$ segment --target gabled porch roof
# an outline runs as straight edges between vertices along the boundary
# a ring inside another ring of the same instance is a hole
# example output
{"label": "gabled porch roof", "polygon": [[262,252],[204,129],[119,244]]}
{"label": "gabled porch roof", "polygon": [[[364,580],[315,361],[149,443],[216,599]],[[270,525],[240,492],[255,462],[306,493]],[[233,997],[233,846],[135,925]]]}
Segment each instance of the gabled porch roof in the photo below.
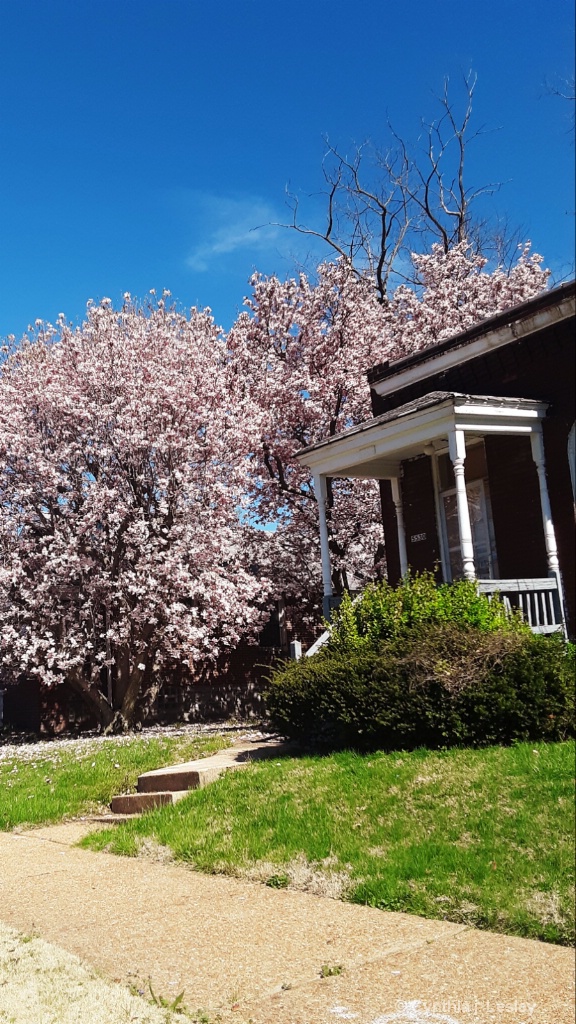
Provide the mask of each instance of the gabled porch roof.
{"label": "gabled porch roof", "polygon": [[310,468],[315,476],[388,479],[398,478],[401,461],[423,454],[430,454],[448,446],[448,438],[456,431],[462,431],[469,439],[480,438],[490,433],[528,435],[538,431],[540,422],[546,415],[548,403],[526,399],[468,395],[452,392],[436,391],[301,450],[296,455],[297,460]]}
{"label": "gabled porch roof", "polygon": [[529,399],[471,395],[454,392],[436,391],[299,451],[295,457],[312,471],[318,508],[326,618],[328,617],[332,590],[330,559],[330,529],[327,513],[327,478],[339,477],[390,480],[397,525],[399,559],[402,576],[408,571],[408,564],[401,484],[401,463],[408,459],[448,451],[454,472],[458,529],[464,576],[471,580],[476,579],[473,539],[465,476],[466,442],[479,440],[489,434],[528,436],[538,477],[544,537],[549,576],[554,578],[560,608],[563,602],[557,550],[546,477],[542,422],[547,413],[548,403]]}

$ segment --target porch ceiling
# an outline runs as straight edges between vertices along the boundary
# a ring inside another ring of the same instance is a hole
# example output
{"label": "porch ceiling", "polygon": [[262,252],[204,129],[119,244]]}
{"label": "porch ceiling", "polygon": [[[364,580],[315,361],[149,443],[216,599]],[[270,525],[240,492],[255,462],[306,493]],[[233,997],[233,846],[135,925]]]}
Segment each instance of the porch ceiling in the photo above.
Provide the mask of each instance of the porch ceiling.
{"label": "porch ceiling", "polygon": [[531,434],[545,415],[548,407],[546,403],[525,399],[466,395],[453,392],[432,392],[424,397],[366,421],[340,434],[303,449],[296,454],[298,461],[312,470],[314,474],[333,477],[363,477],[383,479],[398,477],[400,461],[429,453],[447,443],[448,436],[456,430],[461,430],[469,437],[482,437],[489,433],[508,434]]}

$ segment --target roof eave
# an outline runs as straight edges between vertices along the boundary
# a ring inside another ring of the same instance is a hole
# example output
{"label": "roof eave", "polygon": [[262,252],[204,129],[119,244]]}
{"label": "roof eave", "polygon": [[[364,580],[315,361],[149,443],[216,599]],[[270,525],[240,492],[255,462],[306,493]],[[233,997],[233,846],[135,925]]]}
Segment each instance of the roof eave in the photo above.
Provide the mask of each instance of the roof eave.
{"label": "roof eave", "polygon": [[574,316],[576,311],[576,282],[572,281],[482,322],[468,330],[390,364],[379,364],[368,371],[368,380],[372,388],[380,395],[389,394],[413,383],[449,369],[453,366],[477,357],[491,350],[511,343],[554,324]]}
{"label": "roof eave", "polygon": [[547,404],[533,400],[436,392],[428,396],[429,402],[411,409],[411,404],[363,423],[341,434],[323,440],[298,452],[295,458],[315,475],[384,478],[398,476],[400,461],[424,453],[426,444],[447,436],[451,430],[458,429],[483,436],[487,433],[529,434],[546,414]]}

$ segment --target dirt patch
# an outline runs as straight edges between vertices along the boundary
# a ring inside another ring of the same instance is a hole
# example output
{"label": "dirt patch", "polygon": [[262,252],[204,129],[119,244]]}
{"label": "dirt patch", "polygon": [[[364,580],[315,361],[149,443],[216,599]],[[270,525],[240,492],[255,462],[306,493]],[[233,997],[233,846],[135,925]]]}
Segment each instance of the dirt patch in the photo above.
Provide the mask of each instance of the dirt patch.
{"label": "dirt patch", "polygon": [[310,863],[303,855],[280,867],[271,862],[261,861],[242,872],[242,876],[257,881],[263,882],[274,888],[288,888],[338,900],[344,899],[353,886],[358,884],[358,878],[353,881],[347,870],[334,870],[329,863]]}
{"label": "dirt patch", "polygon": [[545,925],[550,924],[560,926],[566,924],[567,916],[561,907],[559,894],[554,892],[542,892],[538,893],[534,893],[528,900],[526,905],[528,910],[532,913]]}
{"label": "dirt patch", "polygon": [[165,864],[173,862],[175,858],[171,850],[168,846],[159,843],[150,837],[137,837],[137,842],[138,856],[152,860],[158,863]]}

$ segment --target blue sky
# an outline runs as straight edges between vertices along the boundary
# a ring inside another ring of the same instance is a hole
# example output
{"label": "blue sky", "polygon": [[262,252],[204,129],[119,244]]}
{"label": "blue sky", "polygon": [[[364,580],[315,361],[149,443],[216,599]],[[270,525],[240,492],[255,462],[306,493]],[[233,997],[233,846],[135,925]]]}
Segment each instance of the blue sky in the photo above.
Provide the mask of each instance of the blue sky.
{"label": "blue sky", "polygon": [[387,117],[408,140],[417,138],[421,117],[432,118],[445,75],[454,82],[470,68],[478,74],[474,123],[496,129],[477,140],[470,152],[470,180],[478,184],[497,180],[505,183],[489,207],[522,227],[559,280],[574,273],[574,135],[569,104],[548,94],[546,87],[573,75],[574,26],[571,0],[477,0],[414,0],[400,5],[378,0],[163,0],[0,0],[0,335],[20,334],[37,318],[53,320],[61,310],[73,322],[82,318],[87,300],[108,296],[118,303],[126,290],[141,298],[151,289],[169,289],[181,305],[211,306],[219,323],[230,326],[255,270],[287,276],[296,262],[321,256],[299,236],[268,224],[286,219],[285,187],[308,194],[320,190],[324,134],[345,150],[366,139],[383,140]]}

